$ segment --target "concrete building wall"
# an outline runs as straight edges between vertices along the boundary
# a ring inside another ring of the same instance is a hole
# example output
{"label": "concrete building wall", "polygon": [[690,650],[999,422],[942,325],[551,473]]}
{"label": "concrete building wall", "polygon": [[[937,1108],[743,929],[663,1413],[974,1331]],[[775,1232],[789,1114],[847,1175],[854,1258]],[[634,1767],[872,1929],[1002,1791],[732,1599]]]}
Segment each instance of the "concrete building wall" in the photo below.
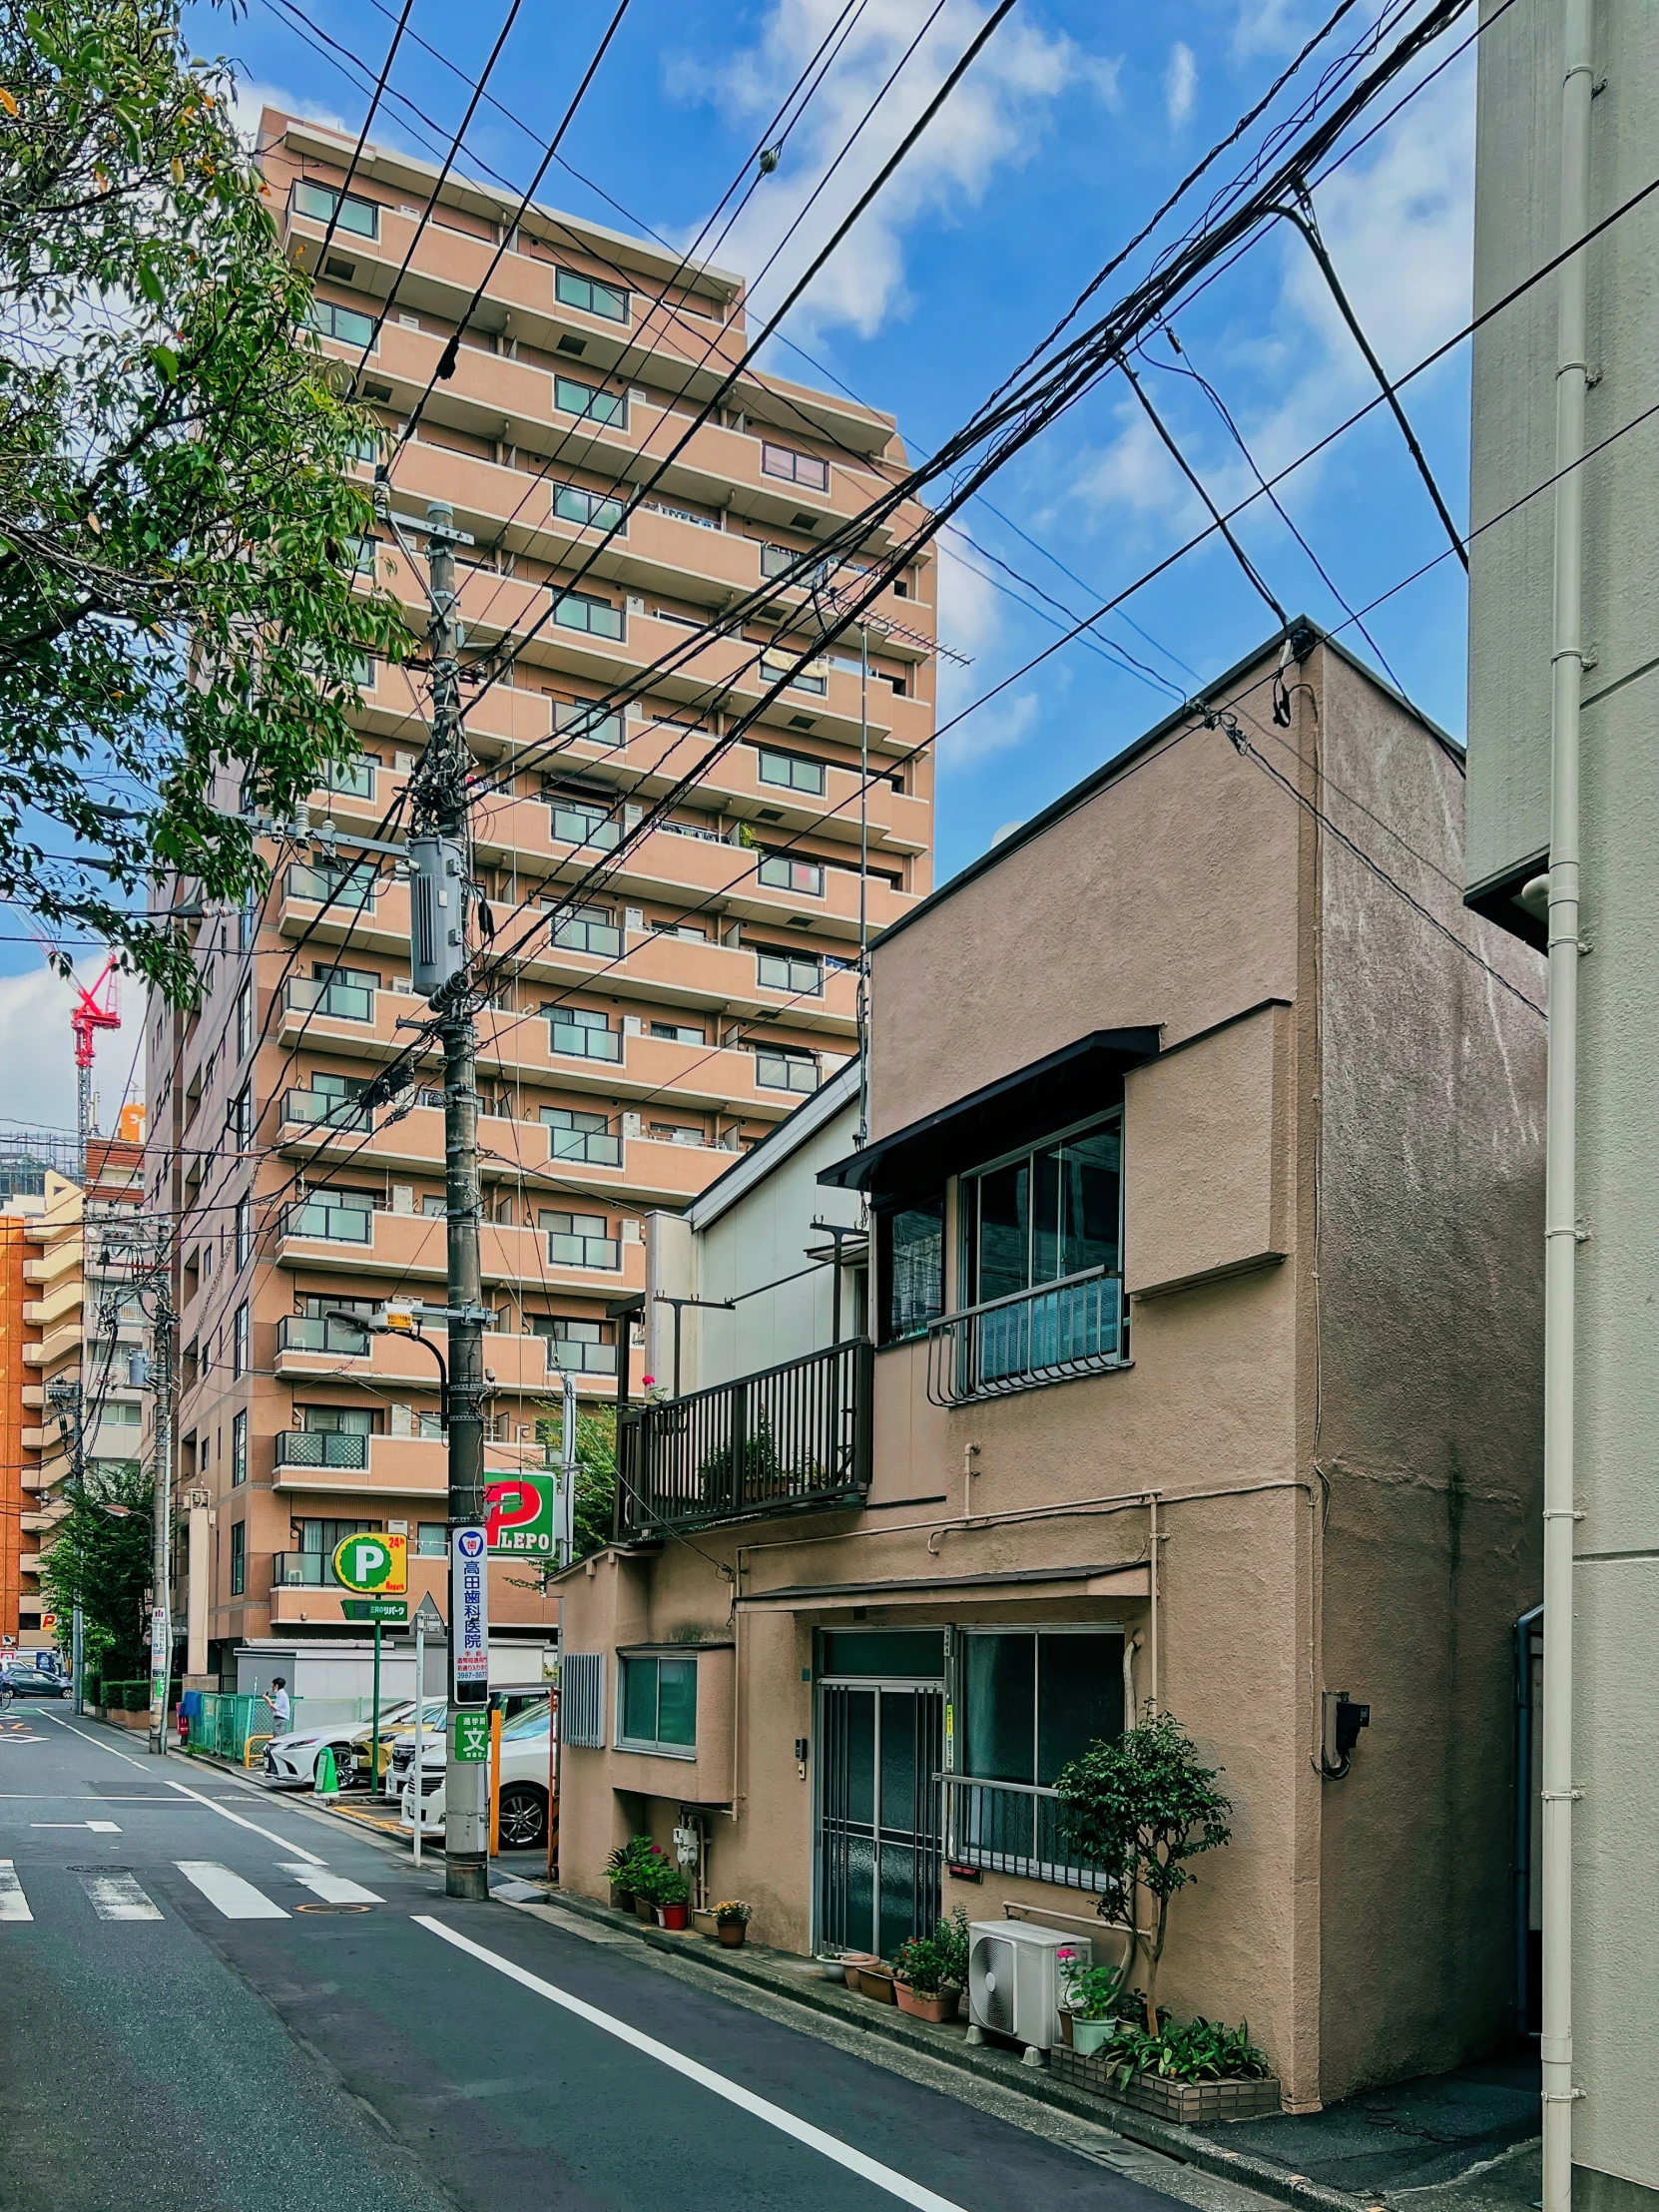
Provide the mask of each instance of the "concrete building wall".
{"label": "concrete building wall", "polygon": [[[1574,1812],[1573,1979],[1575,2196],[1595,2207],[1651,2202],[1659,2187],[1659,2120],[1650,2091],[1659,2006],[1653,1958],[1659,1920],[1659,1863],[1639,1842],[1659,1817],[1659,1749],[1650,1725],[1659,1583],[1659,1493],[1650,1475],[1659,1423],[1649,1315],[1659,1257],[1659,1215],[1648,1136],[1659,1030],[1658,894],[1652,861],[1659,825],[1659,674],[1651,618],[1659,572],[1659,449],[1650,412],[1659,401],[1659,208],[1651,198],[1610,222],[1586,251],[1590,333],[1584,488],[1584,692],[1581,806],[1581,924],[1578,1159],[1577,1374],[1573,1783],[1584,1793]],[[1470,575],[1470,883],[1521,868],[1548,845],[1552,502],[1547,492],[1477,539]],[[1561,14],[1542,0],[1519,0],[1481,44],[1476,191],[1476,306],[1496,297],[1558,251]],[[1554,465],[1555,292],[1547,278],[1475,339],[1472,469],[1477,523],[1549,478]],[[1659,18],[1636,0],[1599,0],[1593,11],[1590,223],[1601,225],[1651,181],[1659,107]]]}

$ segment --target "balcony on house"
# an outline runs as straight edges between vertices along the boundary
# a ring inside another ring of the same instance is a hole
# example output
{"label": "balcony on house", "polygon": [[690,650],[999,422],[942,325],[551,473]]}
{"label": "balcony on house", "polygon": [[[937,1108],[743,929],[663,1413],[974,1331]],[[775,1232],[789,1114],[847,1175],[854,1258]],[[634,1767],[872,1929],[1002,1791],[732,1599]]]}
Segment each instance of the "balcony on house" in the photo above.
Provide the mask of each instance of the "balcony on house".
{"label": "balcony on house", "polygon": [[338,1430],[282,1429],[275,1437],[275,1463],[277,1467],[292,1466],[364,1470],[369,1464],[369,1436],[365,1433]]}
{"label": "balcony on house", "polygon": [[932,1324],[928,1333],[927,1394],[933,1404],[948,1406],[1034,1387],[1117,1366],[1124,1357],[1122,1276],[1119,1270],[1097,1267],[1049,1284],[966,1307]]}
{"label": "balcony on house", "polygon": [[645,1408],[624,1429],[622,1512],[626,1527],[637,1533],[703,1525],[813,1506],[855,1503],[867,1489],[870,1472],[871,1345],[851,1340],[771,1369]]}
{"label": "balcony on house", "polygon": [[284,1208],[281,1219],[281,1236],[350,1243],[371,1244],[373,1234],[373,1210],[367,1207],[336,1204],[314,1199],[290,1204]]}

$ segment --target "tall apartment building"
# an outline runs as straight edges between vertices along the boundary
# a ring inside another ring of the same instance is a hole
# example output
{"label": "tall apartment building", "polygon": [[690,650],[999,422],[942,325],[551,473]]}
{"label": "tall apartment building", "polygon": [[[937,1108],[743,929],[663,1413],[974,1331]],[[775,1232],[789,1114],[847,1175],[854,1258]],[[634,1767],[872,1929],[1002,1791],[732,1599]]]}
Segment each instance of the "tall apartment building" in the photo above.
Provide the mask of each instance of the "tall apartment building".
{"label": "tall apartment building", "polygon": [[[343,194],[351,145],[335,133],[267,111],[261,157],[286,251],[313,273],[323,349],[354,371],[392,443],[442,361],[478,284],[489,283],[392,474],[390,507],[415,551],[430,500],[454,508],[465,658],[543,621],[506,680],[478,696],[466,716],[471,752],[495,786],[473,811],[474,865],[502,944],[559,900],[686,772],[708,764],[694,791],[578,911],[563,914],[480,1025],[485,1296],[494,1311],[492,1471],[503,1478],[540,1459],[534,1425],[564,1370],[593,1397],[617,1389],[618,1335],[644,1296],[643,1213],[681,1207],[853,1054],[859,913],[878,932],[929,888],[931,763],[908,757],[933,728],[931,563],[912,562],[871,609],[866,687],[856,646],[821,657],[723,758],[712,749],[809,637],[806,591],[781,588],[760,622],[647,679],[659,659],[865,505],[902,454],[891,418],[832,395],[745,373],[577,586],[577,570],[744,350],[743,282],[641,242],[451,179],[401,155],[367,148]],[[210,1673],[239,1636],[339,1626],[326,1560],[339,1534],[364,1526],[408,1530],[412,1594],[443,1591],[444,1464],[435,1364],[423,1346],[379,1340],[370,1355],[334,1316],[400,1294],[442,1303],[445,1271],[442,1117],[436,1052],[395,1115],[358,1102],[426,1009],[409,991],[408,891],[394,863],[353,840],[400,834],[395,809],[424,741],[421,672],[365,668],[359,761],[313,801],[309,835],[269,844],[274,887],[259,913],[202,918],[203,1005],[183,1018],[152,1008],[150,1199],[178,1222],[181,1481],[212,1500]],[[361,558],[425,631],[424,580],[388,525]],[[501,1559],[491,1588],[492,1619],[539,1630],[554,1615],[521,1562]],[[880,775],[860,819],[858,766],[864,742]]]}

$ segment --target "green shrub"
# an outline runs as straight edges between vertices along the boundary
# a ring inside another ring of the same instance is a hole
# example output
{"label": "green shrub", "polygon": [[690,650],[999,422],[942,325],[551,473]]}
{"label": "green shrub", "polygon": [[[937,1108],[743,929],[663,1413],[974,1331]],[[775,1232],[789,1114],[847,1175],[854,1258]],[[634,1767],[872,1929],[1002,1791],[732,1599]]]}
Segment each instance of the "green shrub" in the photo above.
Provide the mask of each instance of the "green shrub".
{"label": "green shrub", "polygon": [[1123,2019],[1103,2051],[1121,2085],[1141,2073],[1181,2082],[1266,2078],[1272,2067],[1265,2054],[1250,2041],[1248,2021],[1233,2030],[1199,2016],[1184,2024],[1172,2023],[1167,2012],[1160,2011],[1158,2033],[1150,2034],[1139,2017]]}
{"label": "green shrub", "polygon": [[80,1687],[82,1702],[85,1707],[102,1707],[102,1682],[98,1676],[83,1677]]}
{"label": "green shrub", "polygon": [[921,1995],[934,1995],[945,1985],[961,1987],[966,1985],[969,1937],[966,1911],[959,1907],[951,1920],[939,1922],[932,1936],[912,1937],[899,1945],[892,1958],[896,1976]]}
{"label": "green shrub", "polygon": [[140,1712],[148,1709],[150,1702],[150,1686],[147,1679],[140,1678],[129,1682],[125,1686],[125,1710],[129,1712]]}

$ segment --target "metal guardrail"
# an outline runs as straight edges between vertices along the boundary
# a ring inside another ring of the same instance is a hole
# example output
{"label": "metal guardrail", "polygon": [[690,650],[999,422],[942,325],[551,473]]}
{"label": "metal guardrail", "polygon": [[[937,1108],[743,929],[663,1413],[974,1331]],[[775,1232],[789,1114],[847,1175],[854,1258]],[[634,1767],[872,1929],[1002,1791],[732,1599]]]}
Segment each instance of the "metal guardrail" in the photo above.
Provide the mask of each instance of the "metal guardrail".
{"label": "metal guardrail", "polygon": [[369,1436],[361,1433],[334,1431],[283,1429],[276,1432],[275,1458],[276,1465],[362,1469],[368,1465]]}
{"label": "metal guardrail", "polygon": [[850,1340],[826,1351],[677,1399],[647,1406],[623,1429],[622,1508],[625,1525],[636,1531],[697,1525],[858,1498],[868,1486],[871,1460],[870,1422],[872,1348],[865,1340]]}
{"label": "metal guardrail", "polygon": [[1110,1890],[1110,1878],[1081,1862],[1065,1833],[1056,1794],[1051,1788],[942,1775],[936,1778],[945,1790],[945,1850],[948,1862],[1096,1894]]}
{"label": "metal guardrail", "polygon": [[1118,1271],[1099,1268],[961,1310],[932,1324],[929,1330],[926,1384],[929,1401],[944,1406],[1039,1386],[1118,1366],[1123,1359],[1122,1280]]}

